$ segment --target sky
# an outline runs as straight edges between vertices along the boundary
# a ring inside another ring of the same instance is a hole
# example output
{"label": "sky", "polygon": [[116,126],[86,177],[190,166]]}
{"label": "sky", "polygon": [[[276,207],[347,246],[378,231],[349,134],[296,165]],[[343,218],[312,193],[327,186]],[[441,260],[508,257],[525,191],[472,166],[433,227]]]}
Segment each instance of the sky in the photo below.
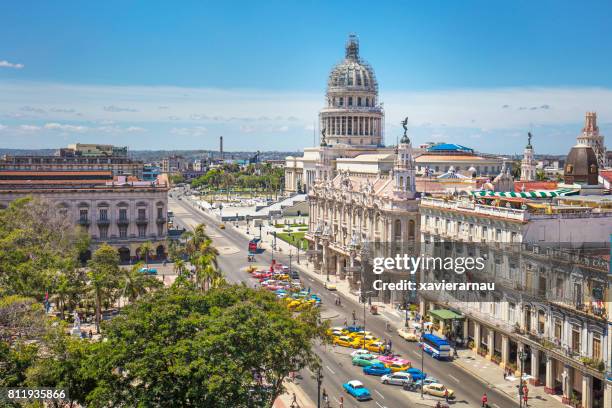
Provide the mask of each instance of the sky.
{"label": "sky", "polygon": [[311,145],[316,138],[318,110],[323,107],[326,82],[330,69],[344,57],[344,44],[350,32],[360,39],[360,55],[374,67],[385,109],[385,139],[388,144],[396,143],[402,117],[409,116],[409,131],[414,143],[446,141],[463,144],[485,152],[512,154],[523,152],[528,130],[533,132],[535,153],[566,154],[582,127],[585,111],[597,111],[602,134],[612,134],[612,43],[612,2],[515,1],[511,2],[471,1],[248,1],[108,1],[100,2],[3,0],[0,23],[0,148],[54,148],[78,141],[126,145],[133,149],[217,149],[219,136],[223,134],[225,150],[298,150]]}

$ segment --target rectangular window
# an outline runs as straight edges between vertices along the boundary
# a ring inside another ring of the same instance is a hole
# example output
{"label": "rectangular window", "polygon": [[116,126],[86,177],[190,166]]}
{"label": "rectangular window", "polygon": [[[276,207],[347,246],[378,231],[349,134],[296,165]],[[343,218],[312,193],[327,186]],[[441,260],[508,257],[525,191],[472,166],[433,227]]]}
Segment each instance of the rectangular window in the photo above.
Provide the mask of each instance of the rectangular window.
{"label": "rectangular window", "polygon": [[105,221],[109,220],[108,219],[108,210],[106,209],[100,209],[99,212],[99,219]]}
{"label": "rectangular window", "polygon": [[360,97],[358,97],[357,103],[359,107],[362,106],[362,98]]}
{"label": "rectangular window", "polygon": [[353,97],[349,97],[348,100],[348,105],[351,106],[353,105]]}
{"label": "rectangular window", "polygon": [[79,213],[79,219],[83,221],[86,221],[88,218],[88,210],[86,209],[81,209]]}
{"label": "rectangular window", "polygon": [[138,225],[138,234],[140,238],[142,238],[146,237],[146,225]]}
{"label": "rectangular window", "polygon": [[103,225],[99,226],[100,239],[103,240],[109,239],[108,238],[108,226],[106,225]]}
{"label": "rectangular window", "polygon": [[144,208],[139,208],[138,211],[138,219],[140,220],[144,220],[146,217],[146,212]]}
{"label": "rectangular window", "polygon": [[580,340],[580,328],[574,327],[572,327],[572,332],[571,345],[572,351],[576,352],[580,352],[581,345]]}
{"label": "rectangular window", "polygon": [[555,339],[560,342],[561,341],[562,333],[562,324],[560,320],[559,319],[555,319],[554,336]]}
{"label": "rectangular window", "polygon": [[157,210],[157,217],[158,219],[162,219],[163,217],[163,207],[158,207]]}
{"label": "rectangular window", "polygon": [[120,225],[119,228],[119,237],[122,238],[127,238],[127,226],[125,225]]}
{"label": "rectangular window", "polygon": [[120,209],[119,210],[119,219],[122,220],[127,220],[127,209],[123,208],[122,208]]}
{"label": "rectangular window", "polygon": [[599,335],[595,334],[593,334],[592,351],[592,358],[595,360],[602,360],[601,345],[601,339]]}

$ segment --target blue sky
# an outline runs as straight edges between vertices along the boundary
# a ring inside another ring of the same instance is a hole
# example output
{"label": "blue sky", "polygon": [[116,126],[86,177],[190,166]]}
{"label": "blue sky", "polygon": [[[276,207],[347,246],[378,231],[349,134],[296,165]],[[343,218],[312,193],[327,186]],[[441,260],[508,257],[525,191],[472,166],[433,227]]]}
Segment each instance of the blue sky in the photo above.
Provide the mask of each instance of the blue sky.
{"label": "blue sky", "polygon": [[603,134],[612,127],[612,42],[612,3],[539,1],[492,2],[488,1],[376,2],[371,1],[161,2],[148,1],[56,2],[4,1],[0,19],[0,135],[1,147],[54,147],[76,141],[119,143],[135,148],[215,148],[218,135],[224,134],[227,149],[298,149],[312,144],[313,124],[322,105],[327,73],[342,57],[347,34],[353,32],[360,37],[361,55],[375,67],[387,116],[387,141],[393,144],[402,116],[410,116],[414,141],[443,140],[463,143],[485,151],[510,153],[522,150],[526,131],[534,130],[536,152],[566,153],[580,129],[585,110],[597,110]]}

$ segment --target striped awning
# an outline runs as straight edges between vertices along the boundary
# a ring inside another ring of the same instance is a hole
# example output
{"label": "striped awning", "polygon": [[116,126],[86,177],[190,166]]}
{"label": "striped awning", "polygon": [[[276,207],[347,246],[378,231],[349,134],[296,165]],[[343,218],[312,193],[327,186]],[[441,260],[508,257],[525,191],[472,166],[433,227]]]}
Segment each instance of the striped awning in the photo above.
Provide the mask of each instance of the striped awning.
{"label": "striped awning", "polygon": [[476,197],[494,198],[496,197],[519,198],[549,198],[567,196],[575,195],[579,194],[579,190],[567,188],[561,188],[563,189],[551,190],[543,190],[524,192],[506,192],[484,191],[473,191],[472,194]]}

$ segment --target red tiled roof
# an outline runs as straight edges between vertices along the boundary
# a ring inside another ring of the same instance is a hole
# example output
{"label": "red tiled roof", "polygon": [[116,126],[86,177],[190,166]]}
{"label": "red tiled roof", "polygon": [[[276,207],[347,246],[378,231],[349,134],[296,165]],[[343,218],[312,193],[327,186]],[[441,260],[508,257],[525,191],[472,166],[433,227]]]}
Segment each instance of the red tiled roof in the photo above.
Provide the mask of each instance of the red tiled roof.
{"label": "red tiled roof", "polygon": [[[559,182],[553,181],[514,181],[514,191],[517,192],[525,191],[527,192],[531,191],[544,190],[553,190],[557,188]],[[524,185],[524,190],[522,189]]]}
{"label": "red tiled roof", "polygon": [[599,173],[600,176],[605,180],[611,183],[612,183],[612,170],[600,170]]}

